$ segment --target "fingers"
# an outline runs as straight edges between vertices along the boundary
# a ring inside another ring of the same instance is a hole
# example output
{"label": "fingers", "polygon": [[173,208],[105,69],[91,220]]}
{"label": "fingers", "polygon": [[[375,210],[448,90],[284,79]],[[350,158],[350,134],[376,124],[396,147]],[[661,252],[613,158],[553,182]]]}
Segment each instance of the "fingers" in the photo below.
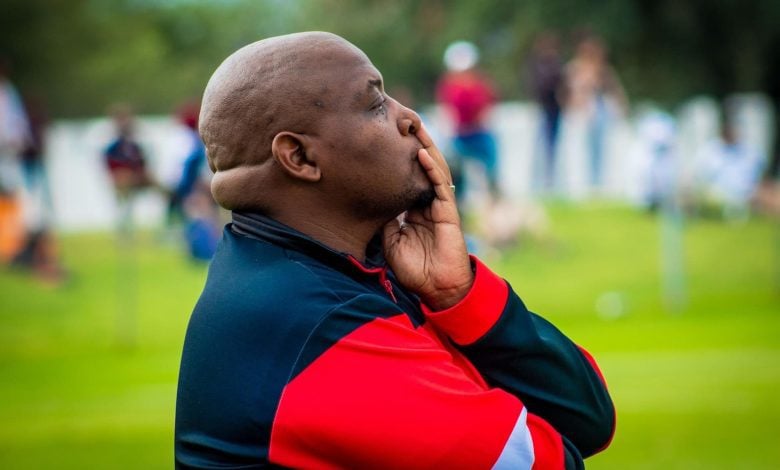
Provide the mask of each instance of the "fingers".
{"label": "fingers", "polygon": [[420,129],[415,134],[425,149],[433,159],[443,170],[449,181],[451,181],[451,172],[444,156],[435,144],[429,134],[426,127],[421,123]]}
{"label": "fingers", "polygon": [[449,201],[454,200],[454,193],[451,186],[449,174],[445,174],[445,172],[435,159],[431,155],[427,149],[420,149],[418,153],[418,158],[422,166],[425,170],[429,179],[433,185],[438,198],[444,200]]}

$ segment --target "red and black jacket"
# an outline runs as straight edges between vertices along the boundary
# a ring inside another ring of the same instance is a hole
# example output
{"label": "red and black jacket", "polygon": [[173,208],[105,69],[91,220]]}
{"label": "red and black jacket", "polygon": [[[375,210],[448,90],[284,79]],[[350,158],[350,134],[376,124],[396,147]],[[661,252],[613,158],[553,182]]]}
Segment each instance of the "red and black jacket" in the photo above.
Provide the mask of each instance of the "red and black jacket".
{"label": "red and black jacket", "polygon": [[180,371],[176,416],[175,448],[177,468],[399,468],[445,468],[449,469],[512,468],[557,469],[583,468],[582,459],[606,447],[614,431],[614,408],[594,360],[544,319],[528,311],[509,285],[472,256],[476,277],[473,288],[460,303],[444,311],[432,312],[401,287],[379,258],[363,264],[269,218],[255,214],[235,214],[210,267],[207,283],[192,315],[187,332]]}

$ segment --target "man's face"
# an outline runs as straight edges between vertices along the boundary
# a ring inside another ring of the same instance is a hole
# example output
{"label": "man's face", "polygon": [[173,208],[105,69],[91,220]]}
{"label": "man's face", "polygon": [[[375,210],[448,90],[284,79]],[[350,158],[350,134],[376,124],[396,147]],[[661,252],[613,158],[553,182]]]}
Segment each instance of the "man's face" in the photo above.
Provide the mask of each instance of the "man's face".
{"label": "man's face", "polygon": [[414,133],[421,126],[419,117],[415,112],[403,106],[385,93],[380,73],[360,51],[346,44],[330,53],[316,80],[323,90],[325,112],[317,127],[314,151],[319,153],[323,187],[334,202],[362,218],[391,218],[410,208],[430,204],[434,195],[432,186],[417,158],[418,150],[423,147]]}

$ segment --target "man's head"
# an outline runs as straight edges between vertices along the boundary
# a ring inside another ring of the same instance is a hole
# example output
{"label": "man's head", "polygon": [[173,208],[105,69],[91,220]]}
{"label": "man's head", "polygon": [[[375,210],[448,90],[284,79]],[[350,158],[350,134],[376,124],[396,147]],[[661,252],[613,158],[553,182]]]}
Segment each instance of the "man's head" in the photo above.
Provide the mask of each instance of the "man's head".
{"label": "man's head", "polygon": [[381,76],[362,51],[337,35],[320,32],[309,32],[271,38],[248,45],[227,58],[214,73],[205,91],[200,118],[200,131],[206,146],[210,166],[215,173],[212,188],[215,199],[228,209],[262,211],[273,215],[294,211],[304,205],[330,211],[352,212],[356,218],[390,218],[415,204],[424,203],[432,198],[431,186],[417,160],[417,152],[422,146],[414,135],[420,124],[417,114],[385,95]]}

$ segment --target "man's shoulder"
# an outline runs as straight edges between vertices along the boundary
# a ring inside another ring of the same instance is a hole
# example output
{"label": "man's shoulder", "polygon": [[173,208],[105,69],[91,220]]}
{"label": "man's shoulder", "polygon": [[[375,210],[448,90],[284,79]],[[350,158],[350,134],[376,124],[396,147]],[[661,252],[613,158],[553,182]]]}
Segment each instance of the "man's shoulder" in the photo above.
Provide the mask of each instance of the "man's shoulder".
{"label": "man's shoulder", "polygon": [[245,316],[249,319],[274,325],[278,321],[293,322],[298,321],[317,322],[329,312],[336,310],[342,305],[353,303],[356,298],[383,297],[364,283],[327,264],[297,252],[283,248],[268,242],[253,239],[236,234],[227,228],[210,268],[206,286],[195,310],[219,311],[228,316]]}
{"label": "man's shoulder", "polygon": [[285,249],[270,243],[236,234],[227,226],[210,266],[205,292],[215,291],[224,292],[229,294],[256,297],[265,293],[277,298],[284,295],[286,291],[312,288],[310,268],[291,259]]}

